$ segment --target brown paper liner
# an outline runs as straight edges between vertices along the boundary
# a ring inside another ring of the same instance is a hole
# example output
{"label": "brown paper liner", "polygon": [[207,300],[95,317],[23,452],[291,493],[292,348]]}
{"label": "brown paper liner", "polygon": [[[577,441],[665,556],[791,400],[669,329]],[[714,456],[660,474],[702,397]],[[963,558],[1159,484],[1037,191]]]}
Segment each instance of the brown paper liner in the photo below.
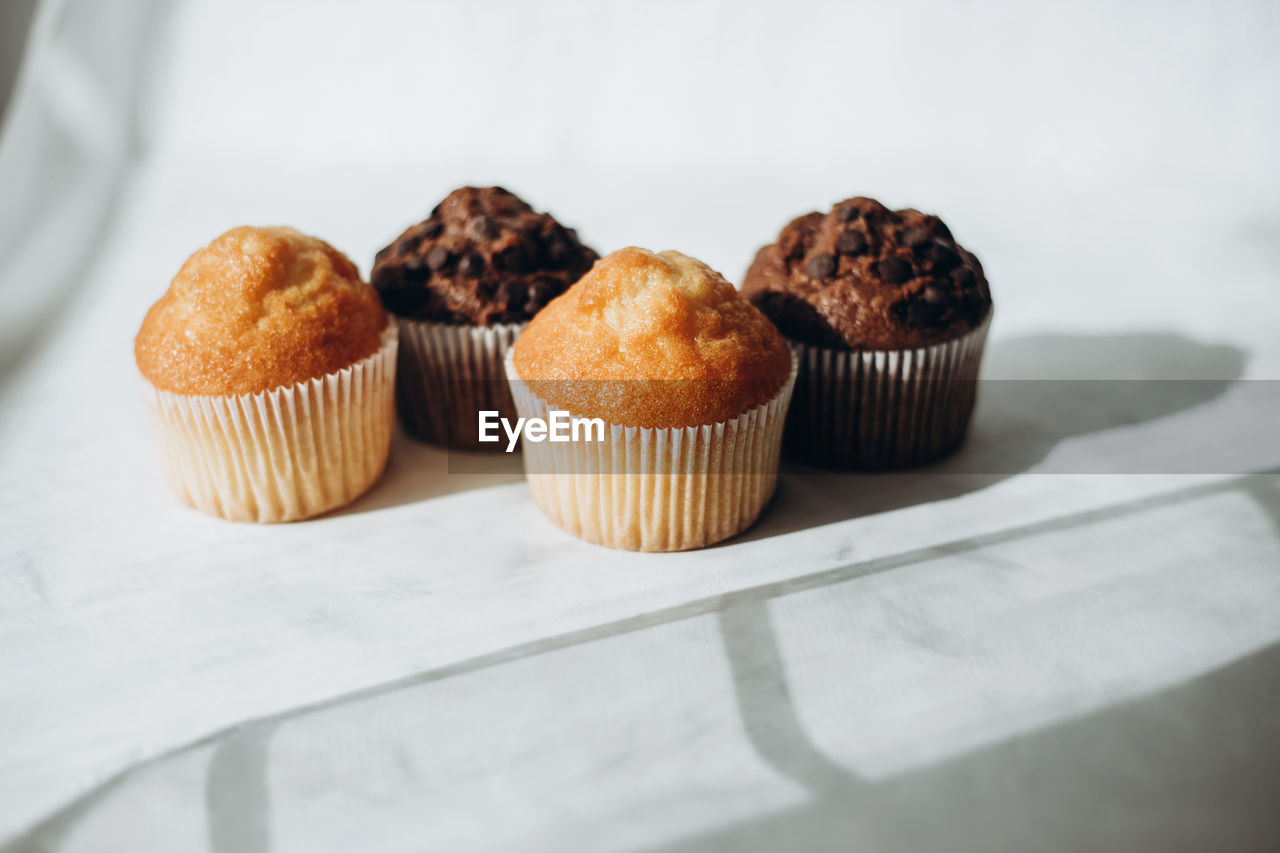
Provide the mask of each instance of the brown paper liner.
{"label": "brown paper liner", "polygon": [[980,325],[959,338],[930,346],[898,350],[849,351],[794,344],[800,358],[800,372],[787,424],[785,446],[788,455],[820,466],[853,470],[879,470],[910,467],[933,461],[956,449],[963,441],[974,407],[981,360],[992,315],[990,311]]}
{"label": "brown paper liner", "polygon": [[[793,354],[791,374],[774,398],[729,421],[683,428],[645,428],[606,424],[604,440],[560,443],[524,441],[523,448],[525,469],[534,501],[553,523],[582,540],[609,547],[642,551],[678,551],[704,547],[742,532],[756,520],[775,490],[785,416],[796,377],[797,363]],[[519,416],[547,418],[552,407],[519,379],[510,354],[505,366]]]}
{"label": "brown paper liner", "polygon": [[505,377],[503,360],[525,324],[497,324],[488,327],[451,325],[416,321],[400,318],[399,323],[401,339],[396,392],[399,417],[406,432],[415,438],[430,443],[468,449],[492,450],[496,445],[478,442],[478,411],[497,410],[502,417],[515,418],[515,408]]}
{"label": "brown paper liner", "polygon": [[320,378],[254,394],[215,396],[183,395],[157,389],[144,379],[144,398],[166,481],[184,503],[206,513],[235,521],[280,522],[307,518],[346,504],[368,489],[385,468],[394,422],[394,380],[398,333],[393,322],[384,334],[381,349],[358,363]]}

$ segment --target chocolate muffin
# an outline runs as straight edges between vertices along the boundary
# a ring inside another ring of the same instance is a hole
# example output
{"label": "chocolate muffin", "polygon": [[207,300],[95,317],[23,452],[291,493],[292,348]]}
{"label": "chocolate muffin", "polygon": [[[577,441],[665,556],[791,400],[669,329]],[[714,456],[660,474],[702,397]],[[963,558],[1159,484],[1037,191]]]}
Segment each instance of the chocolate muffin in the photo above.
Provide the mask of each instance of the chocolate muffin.
{"label": "chocolate muffin", "polygon": [[949,228],[937,217],[912,209],[892,211],[870,198],[856,197],[836,204],[829,212],[799,216],[782,229],[776,242],[761,248],[747,273],[742,290],[800,350],[801,369],[787,430],[787,449],[818,464],[839,468],[878,469],[919,465],[953,451],[962,441],[974,407],[975,386],[992,310],[990,291],[980,261],[956,242]]}
{"label": "chocolate muffin", "polygon": [[816,346],[855,350],[898,349],[925,346],[967,334],[983,322],[992,302],[980,262],[956,242],[940,218],[911,209],[891,211],[873,199],[858,197],[837,204],[828,214],[812,213],[797,218],[783,228],[776,243],[761,248],[747,274],[742,290],[792,340]]}
{"label": "chocolate muffin", "polygon": [[589,270],[599,256],[580,242],[574,229],[564,227],[548,214],[538,213],[517,196],[500,187],[463,187],[453,192],[433,209],[429,218],[409,228],[377,254],[371,277],[388,310],[397,316],[420,321],[477,326],[525,322]]}
{"label": "chocolate muffin", "polygon": [[591,268],[599,256],[579,240],[575,232],[501,187],[463,187],[449,194],[424,221],[412,226],[377,254],[371,278],[386,307],[399,321],[402,342],[397,384],[398,409],[403,427],[412,435],[428,442],[472,449],[491,446],[478,443],[478,411],[495,409],[507,418],[515,411],[503,373],[503,357],[526,322]]}

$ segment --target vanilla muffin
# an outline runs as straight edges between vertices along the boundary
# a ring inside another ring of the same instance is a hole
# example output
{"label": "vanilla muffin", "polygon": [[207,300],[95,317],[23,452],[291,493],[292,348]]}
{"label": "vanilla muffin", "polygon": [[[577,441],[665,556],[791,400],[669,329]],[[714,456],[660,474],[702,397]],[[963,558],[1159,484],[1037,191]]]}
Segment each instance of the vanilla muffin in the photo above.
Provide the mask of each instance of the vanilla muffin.
{"label": "vanilla muffin", "polygon": [[234,520],[273,522],[306,518],[347,503],[370,487],[385,467],[394,417],[394,382],[397,333],[378,297],[349,259],[326,243],[288,228],[236,227],[189,257],[163,296],[150,308],[135,341],[136,364],[144,380],[144,395],[166,479],[183,502],[210,514]]}
{"label": "vanilla muffin", "polygon": [[423,441],[469,449],[490,447],[477,441],[478,411],[495,410],[508,417],[515,411],[502,367],[506,352],[529,319],[586,272],[599,256],[580,242],[575,232],[501,187],[462,187],[452,192],[432,210],[429,218],[409,228],[377,254],[370,280],[399,324],[401,341],[397,386],[398,413],[406,432]]}
{"label": "vanilla muffin", "polygon": [[575,535],[598,544],[634,550],[669,551],[702,547],[740,533],[756,519],[774,490],[783,422],[795,376],[794,356],[773,324],[748,302],[721,275],[700,262],[679,253],[627,248],[610,254],[532,320],[507,359],[507,372],[520,416],[551,421],[555,411],[603,422],[602,440],[588,440],[589,429],[564,444],[524,442],[525,463],[534,499],[553,522]]}
{"label": "vanilla muffin", "polygon": [[824,467],[855,469],[889,469],[925,464],[959,447],[973,411],[980,364],[992,311],[992,298],[979,259],[956,242],[949,228],[936,216],[912,209],[890,210],[871,198],[855,197],[836,204],[829,212],[802,215],[783,228],[776,241],[760,249],[744,280],[743,291],[799,349],[800,371],[787,429],[787,452]]}

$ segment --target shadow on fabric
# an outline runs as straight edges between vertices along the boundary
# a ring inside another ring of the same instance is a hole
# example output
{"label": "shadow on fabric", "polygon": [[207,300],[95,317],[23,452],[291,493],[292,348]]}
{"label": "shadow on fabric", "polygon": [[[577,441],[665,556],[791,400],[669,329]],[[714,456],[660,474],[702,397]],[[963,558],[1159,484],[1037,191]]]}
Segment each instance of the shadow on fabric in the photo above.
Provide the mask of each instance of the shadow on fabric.
{"label": "shadow on fabric", "polygon": [[[976,411],[966,442],[955,454],[935,464],[907,471],[866,474],[827,471],[784,461],[777,494],[758,523],[736,542],[775,536],[845,520],[957,497],[985,488],[1033,468],[1063,442],[1080,436],[1152,422],[1209,403],[1221,396],[1243,375],[1247,353],[1233,346],[1204,343],[1174,333],[1136,332],[1095,336],[1054,334],[1032,335],[996,341],[989,346]],[[1151,387],[1149,393],[1127,393],[1145,383]]]}

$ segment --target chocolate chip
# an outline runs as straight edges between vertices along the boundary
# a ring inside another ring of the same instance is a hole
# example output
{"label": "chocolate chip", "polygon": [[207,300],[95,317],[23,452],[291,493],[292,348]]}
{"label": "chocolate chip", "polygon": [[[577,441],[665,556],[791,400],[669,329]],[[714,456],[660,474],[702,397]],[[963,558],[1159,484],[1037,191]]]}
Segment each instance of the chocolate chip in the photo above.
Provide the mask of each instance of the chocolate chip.
{"label": "chocolate chip", "polygon": [[841,222],[850,222],[856,220],[860,214],[860,210],[852,204],[847,204],[836,209],[836,217]]}
{"label": "chocolate chip", "polygon": [[824,347],[840,346],[842,338],[827,319],[810,303],[794,294],[769,290],[752,296],[751,301],[771,319],[786,336],[798,341]]}
{"label": "chocolate chip", "polygon": [[932,284],[925,287],[921,293],[921,298],[926,302],[934,305],[943,306],[950,304],[953,300],[952,292]]}
{"label": "chocolate chip", "polygon": [[385,307],[394,314],[405,316],[412,316],[428,302],[429,291],[420,286],[410,287],[400,280],[388,285],[384,280],[383,286],[380,290]]}
{"label": "chocolate chip", "polygon": [[906,323],[915,326],[929,326],[937,324],[942,315],[941,307],[925,302],[910,302],[906,311]]}
{"label": "chocolate chip", "polygon": [[459,260],[458,267],[458,274],[469,277],[478,277],[483,271],[485,267],[485,261],[482,255],[477,252],[472,251],[467,253]]}
{"label": "chocolate chip", "polygon": [[970,317],[975,320],[981,317],[985,312],[987,305],[979,292],[970,290],[962,295],[960,307],[963,312]]}
{"label": "chocolate chip", "polygon": [[375,256],[375,264],[380,263],[394,254],[396,250],[395,243],[379,250]]}
{"label": "chocolate chip", "polygon": [[384,300],[405,285],[403,268],[395,265],[375,266],[371,275],[371,284],[384,296]]}
{"label": "chocolate chip", "polygon": [[585,247],[581,247],[581,251],[578,252],[576,262],[568,269],[573,275],[575,280],[590,270],[599,258],[595,252]]}
{"label": "chocolate chip", "polygon": [[807,274],[814,279],[826,278],[834,274],[837,268],[837,258],[831,254],[822,253],[810,256],[805,267]]}
{"label": "chocolate chip", "polygon": [[907,261],[896,257],[888,257],[876,263],[875,268],[876,273],[884,282],[893,284],[908,280],[912,275],[912,267]]}
{"label": "chocolate chip", "polygon": [[527,288],[522,278],[503,277],[499,279],[495,292],[497,300],[512,307],[517,308],[522,304],[527,295]]}
{"label": "chocolate chip", "polygon": [[951,274],[952,280],[957,287],[964,288],[973,287],[976,283],[976,277],[971,269],[966,266],[960,266],[953,270]]}
{"label": "chocolate chip", "polygon": [[403,257],[415,254],[422,241],[415,230],[409,230],[398,238],[388,249],[393,251],[396,256]]}
{"label": "chocolate chip", "polygon": [[522,273],[527,267],[527,253],[519,244],[515,244],[495,254],[492,259],[493,267],[500,271],[511,273]]}
{"label": "chocolate chip", "polygon": [[525,312],[531,315],[538,311],[557,295],[559,284],[554,278],[542,276],[536,278],[529,284],[527,292],[527,299],[524,305]]}
{"label": "chocolate chip", "polygon": [[572,239],[563,229],[557,228],[548,235],[546,246],[546,254],[551,264],[557,267],[564,267],[573,261],[576,254]]}
{"label": "chocolate chip", "polygon": [[866,250],[868,243],[866,236],[860,231],[852,229],[840,234],[836,242],[836,248],[838,252],[848,255],[857,255]]}
{"label": "chocolate chip", "polygon": [[413,255],[406,258],[403,262],[403,269],[410,272],[419,272],[428,267],[428,263],[421,255]]}
{"label": "chocolate chip", "polygon": [[901,241],[903,245],[915,252],[921,251],[930,241],[930,235],[926,229],[918,226],[914,226],[905,230],[901,236]]}
{"label": "chocolate chip", "polygon": [[438,220],[433,219],[429,219],[420,224],[419,231],[420,235],[427,239],[432,239],[440,235],[443,229],[443,223]]}
{"label": "chocolate chip", "polygon": [[450,251],[443,246],[434,246],[428,253],[425,260],[427,268],[434,272],[446,268],[452,259],[452,255]]}
{"label": "chocolate chip", "polygon": [[958,253],[952,248],[943,243],[934,240],[923,253],[923,258],[932,264],[934,270],[940,272],[948,270],[957,265],[960,261]]}
{"label": "chocolate chip", "polygon": [[473,223],[473,229],[478,238],[483,239],[492,239],[498,236],[500,232],[500,228],[498,222],[492,217],[483,215],[476,218]]}

